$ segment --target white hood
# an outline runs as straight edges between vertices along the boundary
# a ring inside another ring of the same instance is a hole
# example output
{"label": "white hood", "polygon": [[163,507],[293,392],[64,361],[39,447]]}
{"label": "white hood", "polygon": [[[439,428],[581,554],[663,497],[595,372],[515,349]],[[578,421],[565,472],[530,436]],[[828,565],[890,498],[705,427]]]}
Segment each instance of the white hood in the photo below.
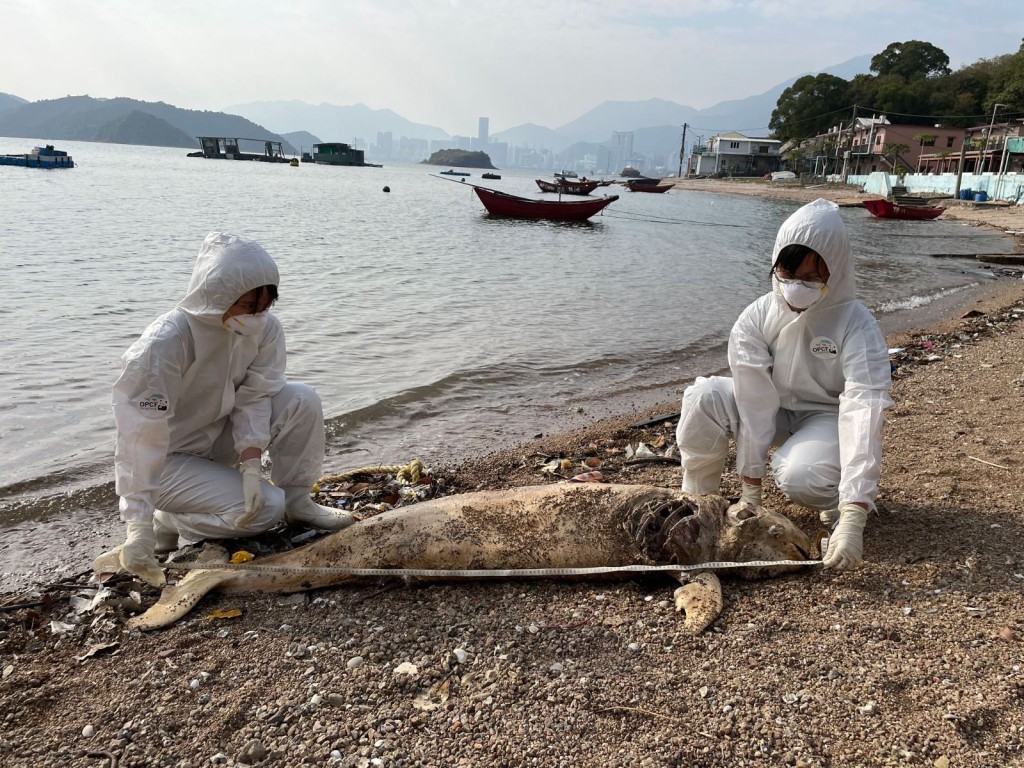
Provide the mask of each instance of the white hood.
{"label": "white hood", "polygon": [[223,314],[245,293],[263,285],[279,285],[279,273],[276,264],[263,247],[248,238],[211,231],[204,240],[196,260],[186,295],[177,306],[191,316],[201,320],[205,323],[220,325]]}
{"label": "white hood", "polygon": [[[856,294],[856,282],[853,267],[851,246],[839,210],[839,206],[833,202],[820,198],[801,207],[783,223],[777,235],[772,255],[772,267],[774,268],[780,252],[786,247],[793,244],[803,245],[815,251],[823,258],[829,270],[828,290],[822,298],[809,308],[807,312],[819,312],[823,309],[853,299]],[[783,301],[780,293],[776,292],[777,300]]]}

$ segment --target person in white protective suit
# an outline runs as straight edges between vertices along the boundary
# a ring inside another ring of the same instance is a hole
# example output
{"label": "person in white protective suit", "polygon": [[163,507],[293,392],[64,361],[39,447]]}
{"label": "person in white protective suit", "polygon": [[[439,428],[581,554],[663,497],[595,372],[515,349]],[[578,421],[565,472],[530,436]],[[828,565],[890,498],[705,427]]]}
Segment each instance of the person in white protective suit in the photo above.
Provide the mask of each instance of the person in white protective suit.
{"label": "person in white protective suit", "polygon": [[[97,564],[111,561],[157,587],[165,581],[155,554],[175,549],[179,543],[258,534],[285,520],[334,532],[355,522],[349,513],[315,504],[310,488],[320,478],[325,451],[325,432],[321,402],[313,388],[285,380],[286,346],[281,324],[268,310],[277,298],[278,266],[262,246],[247,238],[211,232],[202,243],[186,294],[176,308],[156,319],[124,355],[122,372],[113,389],[113,409],[116,425],[115,474],[120,514],[128,529],[125,543],[97,560]],[[272,484],[261,476],[263,451],[270,451]]]}
{"label": "person in white protective suit", "polygon": [[745,308],[731,331],[728,350],[731,377],[699,377],[684,392],[677,435],[683,473],[682,491],[697,494],[717,493],[727,458],[730,434],[736,439],[737,469],[742,485],[741,499],[729,512],[743,517],[743,507],[760,507],[768,450],[777,445],[771,463],[775,484],[794,502],[820,511],[822,521],[834,525],[823,560],[826,568],[843,570],[859,566],[862,560],[862,537],[868,513],[874,510],[881,465],[883,413],[893,403],[890,397],[891,371],[885,340],[873,315],[855,296],[855,280],[850,243],[836,204],[820,198],[798,209],[779,229],[772,255],[772,290]]}

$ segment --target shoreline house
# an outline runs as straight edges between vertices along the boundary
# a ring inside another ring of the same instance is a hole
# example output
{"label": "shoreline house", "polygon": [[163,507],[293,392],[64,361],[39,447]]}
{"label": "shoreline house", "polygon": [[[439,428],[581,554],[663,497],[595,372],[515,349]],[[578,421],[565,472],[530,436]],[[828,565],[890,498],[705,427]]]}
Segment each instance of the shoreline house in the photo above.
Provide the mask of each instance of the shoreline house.
{"label": "shoreline house", "polygon": [[776,139],[753,137],[748,137],[738,132],[729,132],[709,138],[703,145],[695,145],[687,161],[687,176],[742,176],[759,177],[780,169],[781,161],[780,150],[782,142]]}
{"label": "shoreline house", "polygon": [[1022,121],[962,128],[937,125],[928,126],[891,123],[885,115],[875,115],[869,118],[858,118],[851,124],[840,124],[817,136],[802,142],[788,142],[782,151],[800,170],[819,176],[861,176],[876,172],[885,172],[899,176],[909,173],[931,174],[996,172],[1008,165],[1020,171],[1024,157],[1013,158],[1019,151],[1010,139],[1021,136]]}

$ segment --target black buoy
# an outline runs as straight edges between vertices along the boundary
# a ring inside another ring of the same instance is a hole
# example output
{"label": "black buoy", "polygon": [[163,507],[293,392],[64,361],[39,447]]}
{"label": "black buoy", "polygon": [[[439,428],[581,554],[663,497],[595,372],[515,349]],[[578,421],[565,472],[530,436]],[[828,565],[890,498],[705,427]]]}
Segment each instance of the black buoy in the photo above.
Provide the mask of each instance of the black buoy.
{"label": "black buoy", "polygon": [[390,192],[390,187],[388,186],[384,186],[383,188],[383,192],[388,193]]}

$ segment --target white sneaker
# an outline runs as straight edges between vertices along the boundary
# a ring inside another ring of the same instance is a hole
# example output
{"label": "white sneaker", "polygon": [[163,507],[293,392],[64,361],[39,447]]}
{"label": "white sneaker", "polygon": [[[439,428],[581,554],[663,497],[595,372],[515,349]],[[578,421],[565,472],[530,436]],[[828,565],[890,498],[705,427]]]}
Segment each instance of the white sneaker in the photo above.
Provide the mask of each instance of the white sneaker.
{"label": "white sneaker", "polygon": [[322,530],[334,532],[342,530],[356,522],[354,517],[349,512],[316,504],[311,498],[309,490],[304,487],[285,487],[286,503],[285,520],[290,523],[302,523]]}

